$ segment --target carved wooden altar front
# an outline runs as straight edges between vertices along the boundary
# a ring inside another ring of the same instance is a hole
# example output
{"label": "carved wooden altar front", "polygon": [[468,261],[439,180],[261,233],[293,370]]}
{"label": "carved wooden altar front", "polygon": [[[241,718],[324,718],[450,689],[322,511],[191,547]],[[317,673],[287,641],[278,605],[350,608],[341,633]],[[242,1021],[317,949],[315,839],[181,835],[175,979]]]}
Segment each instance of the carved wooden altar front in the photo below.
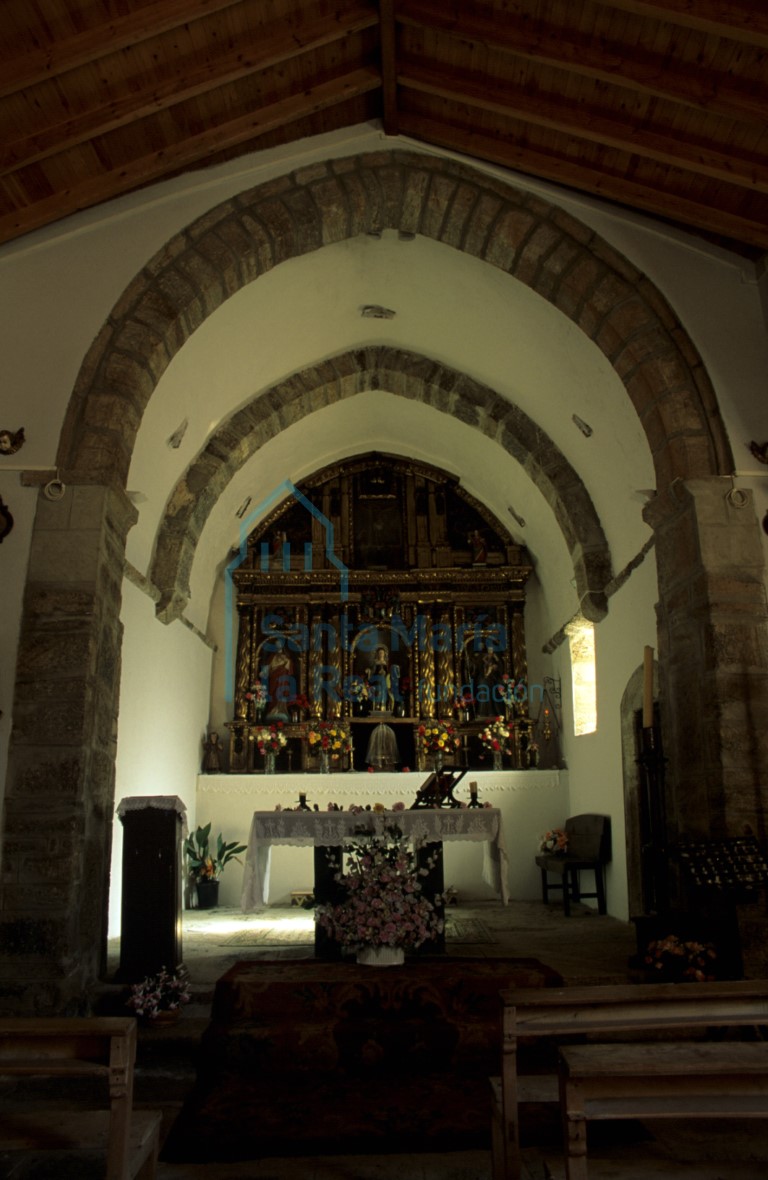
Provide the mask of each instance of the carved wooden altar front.
{"label": "carved wooden altar front", "polygon": [[[468,766],[485,764],[476,736],[492,718],[510,712],[517,721],[511,765],[521,765],[520,734],[526,730],[525,584],[531,571],[527,553],[453,478],[430,467],[376,454],[328,467],[303,484],[250,533],[243,559],[233,573],[238,615],[234,718],[230,723],[230,771],[259,770],[256,738],[261,727],[280,724],[289,741],[278,757],[281,769],[317,769],[316,755],[306,745],[309,722],[340,721],[352,732],[352,765],[364,768],[373,732],[383,723],[395,733],[400,765],[421,768],[426,764],[417,729],[426,718],[450,719],[461,741],[453,760]],[[510,710],[502,700],[503,686],[522,685],[521,699]]]}

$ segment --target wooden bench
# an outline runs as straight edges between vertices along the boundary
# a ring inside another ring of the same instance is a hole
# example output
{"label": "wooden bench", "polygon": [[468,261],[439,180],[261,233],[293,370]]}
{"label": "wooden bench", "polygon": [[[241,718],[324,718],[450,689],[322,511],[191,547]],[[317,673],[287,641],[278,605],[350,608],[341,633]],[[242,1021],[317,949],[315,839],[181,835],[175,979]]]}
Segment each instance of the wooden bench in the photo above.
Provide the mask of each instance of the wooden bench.
{"label": "wooden bench", "polygon": [[0,1076],[55,1079],[64,1082],[74,1079],[92,1079],[103,1095],[99,1110],[83,1110],[81,1101],[65,1107],[66,1093],[62,1085],[60,1096],[36,1110],[28,1098],[17,1104],[7,1102],[0,1113],[0,1149],[4,1152],[78,1151],[83,1152],[104,1152],[106,1180],[155,1180],[161,1117],[159,1111],[139,1112],[133,1111],[133,1084],[137,1034],[135,1017],[121,1018],[39,1018],[0,1019]]}
{"label": "wooden bench", "polygon": [[519,1105],[526,1102],[558,1103],[559,1097],[556,1058],[553,1051],[550,1072],[524,1074],[519,1070],[518,1053],[520,1039],[536,1048],[559,1046],[570,1042],[610,1040],[622,1042],[652,1038],[657,1041],[666,1034],[707,1037],[709,1030],[768,1025],[768,980],[681,984],[616,985],[581,987],[505,990],[501,992],[503,1006],[502,1075],[491,1079],[493,1171],[494,1180],[521,1180]]}
{"label": "wooden bench", "polygon": [[636,1045],[588,1045],[561,1049],[559,1071],[561,1111],[566,1158],[566,1180],[587,1180],[587,1120],[682,1118],[765,1118],[768,1113],[768,1043],[664,1043]]}

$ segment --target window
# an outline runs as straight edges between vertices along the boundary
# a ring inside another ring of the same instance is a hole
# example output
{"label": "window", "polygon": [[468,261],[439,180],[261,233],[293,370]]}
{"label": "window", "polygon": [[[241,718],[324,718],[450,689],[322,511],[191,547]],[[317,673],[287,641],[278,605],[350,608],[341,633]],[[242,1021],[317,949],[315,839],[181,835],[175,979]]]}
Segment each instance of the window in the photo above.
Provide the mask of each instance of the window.
{"label": "window", "polygon": [[595,732],[597,727],[595,651],[594,626],[581,616],[571,622],[566,629],[569,638],[571,662],[574,718],[574,731],[576,736]]}

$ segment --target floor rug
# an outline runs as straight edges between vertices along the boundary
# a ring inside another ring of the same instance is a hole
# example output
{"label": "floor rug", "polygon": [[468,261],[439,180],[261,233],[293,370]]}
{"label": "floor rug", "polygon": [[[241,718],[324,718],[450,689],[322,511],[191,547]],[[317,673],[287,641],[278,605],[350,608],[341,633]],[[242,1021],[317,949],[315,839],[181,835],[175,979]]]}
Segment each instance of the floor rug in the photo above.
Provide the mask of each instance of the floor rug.
{"label": "floor rug", "polygon": [[375,968],[346,963],[283,959],[239,962],[217,982],[210,1024],[200,1043],[198,1080],[165,1143],[161,1158],[170,1162],[225,1162],[273,1156],[488,1149],[490,1138],[489,1076],[499,1071],[501,1053],[500,988],[561,986],[563,978],[538,960],[446,957],[408,962],[399,967]]}
{"label": "floor rug", "polygon": [[[222,947],[255,948],[271,948],[275,949],[288,946],[314,946],[313,932],[301,926],[291,925],[290,920],[285,920],[265,929],[247,929],[235,932],[219,943]],[[488,926],[479,919],[456,919],[451,916],[446,916],[446,942],[459,945],[494,944],[497,940]]]}

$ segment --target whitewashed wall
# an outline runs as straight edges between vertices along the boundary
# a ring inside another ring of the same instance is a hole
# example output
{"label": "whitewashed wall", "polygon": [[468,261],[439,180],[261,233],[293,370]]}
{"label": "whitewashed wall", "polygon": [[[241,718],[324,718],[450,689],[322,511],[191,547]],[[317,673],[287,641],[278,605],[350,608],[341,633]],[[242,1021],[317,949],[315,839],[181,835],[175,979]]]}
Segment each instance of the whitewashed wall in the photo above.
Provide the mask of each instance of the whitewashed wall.
{"label": "whitewashed wall", "polygon": [[[195,813],[195,785],[202,758],[202,741],[206,730],[211,662],[211,649],[180,622],[166,627],[155,619],[153,601],[132,583],[124,581],[121,619],[124,626],[116,771],[116,808],[125,796],[176,796],[184,803],[191,824]],[[113,827],[112,870],[109,913],[110,937],[119,934],[122,890],[122,825],[116,814]]]}

